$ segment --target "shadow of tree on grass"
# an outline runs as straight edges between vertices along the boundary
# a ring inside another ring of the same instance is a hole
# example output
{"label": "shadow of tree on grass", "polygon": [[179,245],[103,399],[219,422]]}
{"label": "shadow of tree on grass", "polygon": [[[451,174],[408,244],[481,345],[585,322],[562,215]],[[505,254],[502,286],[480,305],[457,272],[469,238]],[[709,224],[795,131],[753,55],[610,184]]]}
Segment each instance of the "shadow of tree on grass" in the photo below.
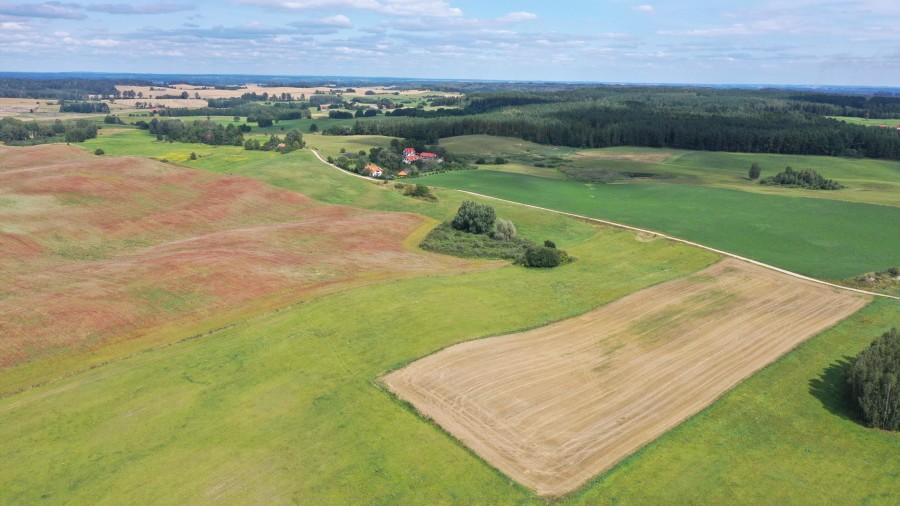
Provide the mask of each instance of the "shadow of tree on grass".
{"label": "shadow of tree on grass", "polygon": [[833,414],[847,420],[862,423],[851,404],[848,387],[844,376],[854,357],[844,356],[824,369],[820,376],[809,381],[809,393],[818,399],[827,410]]}

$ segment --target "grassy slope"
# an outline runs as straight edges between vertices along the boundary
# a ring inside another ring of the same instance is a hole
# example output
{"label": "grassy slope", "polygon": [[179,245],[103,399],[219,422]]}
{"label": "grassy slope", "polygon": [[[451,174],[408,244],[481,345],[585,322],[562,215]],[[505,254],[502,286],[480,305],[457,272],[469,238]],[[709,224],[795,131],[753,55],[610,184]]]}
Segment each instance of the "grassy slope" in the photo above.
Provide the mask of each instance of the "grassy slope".
{"label": "grassy slope", "polygon": [[[535,326],[577,314],[643,287],[697,270],[715,259],[712,255],[663,241],[641,243],[630,233],[603,229],[589,240],[567,246],[580,261],[554,270],[529,270],[512,266],[488,272],[399,281],[343,292],[211,336],[137,356],[0,401],[0,459],[18,464],[0,469],[0,503],[34,503],[43,497],[55,501],[129,503],[165,497],[167,502],[298,502],[324,504],[368,502],[422,504],[440,500],[463,503],[506,503],[526,501],[531,496],[489,468],[454,441],[402,407],[372,383],[381,373],[458,341]],[[594,228],[575,222],[583,237],[593,234]],[[534,221],[543,221],[543,213],[532,212]]]}
{"label": "grassy slope", "polygon": [[[416,417],[390,402],[365,379],[437,347],[435,340],[453,341],[463,335],[443,336],[449,323],[412,297],[414,280],[318,301],[275,318],[189,344],[176,358],[156,357],[124,378],[132,364],[120,364],[109,381],[86,381],[110,368],[89,373],[72,395],[49,397],[30,407],[8,408],[11,403],[40,397],[40,391],[0,401],[3,438],[15,444],[3,446],[4,459],[25,463],[0,470],[4,502],[43,496],[89,501],[106,492],[136,500],[156,493],[168,498],[209,502],[239,494],[243,500],[315,502],[528,503],[533,499]],[[836,503],[892,502],[888,495],[898,476],[896,437],[863,428],[849,421],[831,394],[838,376],[829,365],[860,350],[886,327],[900,322],[900,303],[881,301],[813,340],[733,390],[720,401],[571,498],[574,503],[712,502],[706,499],[727,497],[744,503],[780,497],[784,502],[803,503],[826,497]],[[284,165],[254,174],[288,187],[297,187],[330,201],[359,199],[372,207],[395,206],[397,195],[367,191],[365,184],[323,167],[313,181]],[[452,313],[498,303],[493,283],[459,284]],[[374,316],[355,309],[368,305],[374,296],[386,304]],[[227,171],[229,167],[212,156],[203,160],[208,168]],[[479,323],[479,333],[504,326],[490,319]],[[153,420],[155,429],[145,425],[131,436],[136,418]],[[580,293],[555,282],[556,296]],[[88,465],[74,465],[68,447]],[[469,334],[476,323],[467,317],[461,320]],[[374,354],[387,368],[367,363]],[[198,385],[192,371],[205,371]],[[236,491],[247,479],[254,479],[248,488]],[[76,444],[71,436],[89,436]],[[247,416],[236,421],[233,410]],[[531,230],[549,230],[529,223]],[[507,310],[519,315],[513,302]],[[458,301],[460,293],[472,301]]]}
{"label": "grassy slope", "polygon": [[[885,160],[839,158],[835,157],[687,151],[662,148],[623,147],[579,150],[571,148],[546,146],[510,138],[475,135],[441,139],[441,144],[455,153],[472,156],[504,156],[515,162],[505,166],[489,166],[485,168],[507,172],[514,172],[559,179],[562,174],[559,170],[532,166],[537,161],[547,161],[549,157],[559,157],[564,165],[585,169],[599,169],[621,172],[648,172],[676,176],[664,181],[668,184],[685,184],[734,189],[750,192],[790,196],[796,196],[900,206],[900,162]],[[746,176],[752,162],[760,163],[764,176],[771,176],[789,166],[798,169],[812,168],[829,178],[837,180],[847,188],[840,191],[817,191],[766,186],[750,181]],[[635,179],[634,184],[654,183],[650,180]]]}
{"label": "grassy slope", "polygon": [[624,185],[588,185],[567,181],[557,181],[531,176],[480,170],[429,176],[424,180],[427,184],[467,190],[512,200],[653,229],[769,263],[804,274],[827,279],[839,279],[863,272],[883,269],[897,262],[896,245],[900,243],[900,229],[888,225],[900,222],[900,208],[859,204],[817,199],[792,198],[686,185],[656,184]]}

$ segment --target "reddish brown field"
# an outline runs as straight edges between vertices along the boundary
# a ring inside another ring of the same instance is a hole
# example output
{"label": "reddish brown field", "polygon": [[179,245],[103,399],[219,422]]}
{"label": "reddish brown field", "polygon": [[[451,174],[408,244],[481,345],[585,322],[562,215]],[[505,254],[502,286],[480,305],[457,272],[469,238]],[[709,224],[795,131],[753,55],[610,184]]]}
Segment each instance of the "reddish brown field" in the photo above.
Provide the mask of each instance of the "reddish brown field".
{"label": "reddish brown field", "polygon": [[805,340],[859,310],[870,298],[799,279],[729,258],[697,274],[638,292],[582,316],[527,332],[464,343],[428,356],[384,377],[385,384],[504,473],[544,496],[563,496],[713,402],[727,390]]}
{"label": "reddish brown field", "polygon": [[0,146],[0,369],[63,351],[95,348],[108,343],[138,337],[159,326],[198,321],[224,314],[245,315],[249,312],[275,308],[345,284],[419,274],[470,265],[459,260],[404,249],[403,240],[423,225],[423,218],[414,215],[381,213],[320,204],[303,196],[248,179],[223,176],[137,158],[96,157],[66,146],[11,148]]}

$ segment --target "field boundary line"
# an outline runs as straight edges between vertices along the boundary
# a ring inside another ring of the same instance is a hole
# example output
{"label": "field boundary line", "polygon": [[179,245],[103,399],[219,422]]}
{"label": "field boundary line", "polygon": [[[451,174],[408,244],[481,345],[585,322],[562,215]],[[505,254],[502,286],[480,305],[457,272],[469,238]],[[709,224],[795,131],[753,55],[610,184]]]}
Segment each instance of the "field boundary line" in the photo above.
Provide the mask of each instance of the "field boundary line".
{"label": "field boundary line", "polygon": [[[699,248],[725,256],[740,260],[794,277],[823,285],[867,295],[892,299],[900,301],[900,296],[896,296],[863,290],[836,284],[807,276],[722,250],[648,229],[628,225],[611,221],[543,207],[510,200],[465,190],[455,190],[462,193],[535,209],[564,215],[592,222],[599,223],[618,228],[654,235],[665,239]],[[327,162],[318,152],[315,148],[309,148],[312,153],[323,163],[343,173],[371,181],[378,180],[343,170],[336,166]]]}
{"label": "field boundary line", "polygon": [[836,284],[807,276],[755,260],[722,250],[648,229],[628,225],[611,221],[543,207],[464,190],[455,190],[462,193],[545,211],[551,212],[627,230],[649,234],[680,243],[696,247],[725,256],[733,258],[775,271],[800,279],[831,287],[867,295],[900,300],[900,296],[896,296],[863,290]]}

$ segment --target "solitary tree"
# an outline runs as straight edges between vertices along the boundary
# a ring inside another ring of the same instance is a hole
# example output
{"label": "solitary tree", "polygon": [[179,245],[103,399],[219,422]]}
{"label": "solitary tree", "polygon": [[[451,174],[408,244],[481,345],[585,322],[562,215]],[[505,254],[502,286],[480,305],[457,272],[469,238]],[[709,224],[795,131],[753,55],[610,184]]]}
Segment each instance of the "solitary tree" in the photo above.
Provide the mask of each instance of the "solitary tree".
{"label": "solitary tree", "polygon": [[482,234],[490,232],[493,228],[496,218],[496,214],[493,207],[485,204],[479,204],[473,201],[467,200],[462,203],[450,225],[455,229],[476,234]]}
{"label": "solitary tree", "polygon": [[496,223],[496,230],[494,236],[495,238],[500,240],[507,241],[511,240],[515,238],[517,233],[515,226],[512,222],[504,219],[498,219]]}
{"label": "solitary tree", "polygon": [[900,333],[894,328],[874,341],[869,348],[862,351],[854,360],[847,373],[850,395],[868,425],[882,429],[896,431],[900,430]]}
{"label": "solitary tree", "polygon": [[749,171],[749,178],[752,180],[756,180],[760,177],[761,173],[761,169],[758,163],[754,162],[753,162]]}

